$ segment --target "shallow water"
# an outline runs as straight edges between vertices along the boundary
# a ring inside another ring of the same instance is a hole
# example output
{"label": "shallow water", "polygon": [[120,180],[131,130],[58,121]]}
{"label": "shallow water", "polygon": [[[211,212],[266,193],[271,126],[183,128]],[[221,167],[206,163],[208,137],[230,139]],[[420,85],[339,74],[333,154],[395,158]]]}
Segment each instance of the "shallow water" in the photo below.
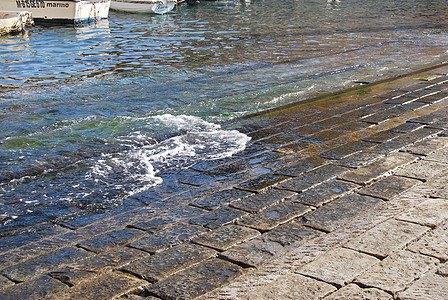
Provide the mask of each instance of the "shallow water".
{"label": "shallow water", "polygon": [[415,0],[379,1],[343,0],[334,3],[323,0],[241,1],[219,0],[202,2],[194,7],[180,6],[172,13],[165,15],[131,14],[111,11],[109,19],[83,26],[35,26],[23,34],[0,37],[0,230],[0,236],[20,227],[81,213],[87,209],[103,211],[126,203],[126,197],[162,182],[160,174],[172,169],[186,168],[199,161],[226,157],[242,150],[249,139],[243,134],[221,128],[219,122],[307,98],[314,94],[337,90],[357,82],[369,82],[414,70],[447,60],[448,43],[448,6],[444,0],[424,1]]}

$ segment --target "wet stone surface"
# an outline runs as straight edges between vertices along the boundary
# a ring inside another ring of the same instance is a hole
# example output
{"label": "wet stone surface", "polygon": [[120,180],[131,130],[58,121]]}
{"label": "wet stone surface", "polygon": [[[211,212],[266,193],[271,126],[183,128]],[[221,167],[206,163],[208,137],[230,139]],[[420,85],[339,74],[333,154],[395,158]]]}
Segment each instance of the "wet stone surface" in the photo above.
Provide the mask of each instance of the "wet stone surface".
{"label": "wet stone surface", "polygon": [[295,193],[290,191],[274,189],[268,189],[270,190],[244,198],[231,203],[230,206],[234,208],[252,213],[254,213],[273,205],[276,204],[285,199],[292,197]]}

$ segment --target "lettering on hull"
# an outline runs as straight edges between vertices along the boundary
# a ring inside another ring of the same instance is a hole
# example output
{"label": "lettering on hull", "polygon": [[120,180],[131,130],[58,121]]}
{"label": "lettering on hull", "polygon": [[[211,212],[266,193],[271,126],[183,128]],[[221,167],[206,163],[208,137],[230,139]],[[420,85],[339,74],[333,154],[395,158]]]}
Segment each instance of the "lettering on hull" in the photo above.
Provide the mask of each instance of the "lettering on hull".
{"label": "lettering on hull", "polygon": [[69,3],[51,2],[46,2],[43,0],[16,0],[17,9],[18,8],[65,8],[69,8],[70,4]]}

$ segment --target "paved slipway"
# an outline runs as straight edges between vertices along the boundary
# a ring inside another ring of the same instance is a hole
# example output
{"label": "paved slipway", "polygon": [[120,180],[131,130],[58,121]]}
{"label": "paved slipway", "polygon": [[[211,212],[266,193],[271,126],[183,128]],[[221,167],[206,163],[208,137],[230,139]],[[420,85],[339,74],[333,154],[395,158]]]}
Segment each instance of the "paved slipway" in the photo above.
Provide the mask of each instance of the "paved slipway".
{"label": "paved slipway", "polygon": [[[189,299],[197,297],[201,299],[448,299],[448,66],[440,66],[379,83],[357,86],[338,94],[322,95],[303,102],[238,120],[227,126],[248,134],[252,139],[246,150],[228,159],[202,162],[185,171],[185,176],[167,188],[179,189],[179,193],[157,202],[135,207],[132,211],[112,214],[90,222],[57,227],[45,237],[0,253],[0,299]],[[133,196],[143,204],[148,193]]]}

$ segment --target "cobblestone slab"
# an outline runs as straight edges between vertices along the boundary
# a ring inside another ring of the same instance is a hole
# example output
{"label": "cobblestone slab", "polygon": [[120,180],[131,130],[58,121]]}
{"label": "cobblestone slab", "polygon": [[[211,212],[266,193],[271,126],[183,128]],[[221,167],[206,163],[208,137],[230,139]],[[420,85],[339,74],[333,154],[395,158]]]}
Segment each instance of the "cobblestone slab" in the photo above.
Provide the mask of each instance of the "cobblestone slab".
{"label": "cobblestone slab", "polygon": [[206,293],[229,282],[239,276],[243,274],[243,269],[235,264],[219,259],[211,259],[211,260],[201,263],[189,269],[184,270],[174,275],[155,284],[151,285],[147,288],[148,292],[152,295],[160,297],[163,299],[190,299]]}
{"label": "cobblestone slab", "polygon": [[242,211],[226,207],[223,207],[203,215],[190,219],[189,224],[200,225],[210,229],[215,229],[221,226],[233,223],[249,213]]}
{"label": "cobblestone slab", "polygon": [[408,289],[401,293],[399,293],[397,299],[402,300],[429,300],[427,299],[436,300],[445,300],[448,293],[448,277],[441,276],[434,274],[427,274],[421,278],[411,285]]}
{"label": "cobblestone slab", "polygon": [[438,275],[442,275],[443,276],[448,277],[448,263],[445,263],[441,265],[439,269],[438,267],[437,273]]}
{"label": "cobblestone slab", "polygon": [[190,267],[193,265],[210,258],[216,256],[217,252],[208,248],[193,244],[181,244],[146,258],[134,262],[123,268],[124,271],[135,275],[151,282],[157,282],[177,272]]}
{"label": "cobblestone slab", "polygon": [[287,198],[289,198],[296,193],[284,190],[272,189],[267,190],[267,191],[244,198],[231,203],[230,206],[237,209],[246,211],[251,213],[255,213],[270,206],[274,205],[282,201]]}
{"label": "cobblestone slab", "polygon": [[384,201],[380,199],[354,194],[350,195],[344,196],[306,215],[300,219],[300,222],[308,226],[328,232],[331,232],[345,224],[350,219],[354,218],[362,212],[373,208],[377,205],[382,203]]}
{"label": "cobblestone slab", "polygon": [[389,176],[378,181],[370,185],[359,190],[358,194],[366,195],[378,198],[389,201],[394,197],[400,194],[415,185],[421,183],[419,180],[409,178],[394,176]]}
{"label": "cobblestone slab", "polygon": [[424,235],[422,238],[408,246],[408,250],[435,257],[439,259],[444,261],[448,260],[448,222],[442,225]]}
{"label": "cobblestone slab", "polygon": [[236,188],[248,191],[257,193],[267,189],[289,179],[290,177],[282,175],[278,175],[269,173],[260,176],[248,181],[242,183],[236,186]]}
{"label": "cobblestone slab", "polygon": [[126,274],[117,272],[109,272],[94,278],[94,279],[84,282],[68,289],[64,289],[49,299],[61,300],[70,299],[76,300],[79,299],[87,300],[108,299],[113,299],[136,290],[142,290],[144,286],[148,284],[147,282]]}
{"label": "cobblestone slab", "polygon": [[251,239],[255,237],[261,235],[259,231],[253,229],[240,226],[228,225],[206,233],[198,237],[193,239],[192,242],[221,251],[224,251],[240,243]]}
{"label": "cobblestone slab", "polygon": [[230,204],[230,203],[244,198],[253,195],[253,193],[234,189],[228,189],[226,190],[220,191],[204,197],[191,203],[191,205],[205,209],[211,210],[216,209],[222,206]]}
{"label": "cobblestone slab", "polygon": [[6,287],[14,285],[14,282],[1,275],[0,276],[0,290]]}
{"label": "cobblestone slab", "polygon": [[426,226],[436,227],[448,219],[448,201],[441,199],[429,199],[410,210],[398,216],[397,219],[405,221],[417,223]]}
{"label": "cobblestone slab", "polygon": [[84,241],[78,244],[78,246],[88,250],[97,253],[103,252],[111,248],[126,244],[148,234],[140,230],[130,229],[120,230],[109,232],[103,234]]}
{"label": "cobblestone slab", "polygon": [[393,294],[395,294],[403,290],[415,280],[421,277],[425,273],[436,266],[439,262],[439,260],[434,258],[402,250],[392,254],[356,278],[355,282],[359,283],[363,286],[375,287]]}
{"label": "cobblestone slab", "polygon": [[137,222],[128,225],[128,227],[135,228],[153,233],[160,230],[164,229],[176,223],[183,221],[183,220],[197,216],[206,212],[207,211],[187,206],[177,208],[169,211],[168,213],[164,213],[160,215],[151,215]]}
{"label": "cobblestone slab", "polygon": [[285,251],[285,247],[294,246],[304,243],[304,242],[320,235],[321,233],[293,222],[280,226],[249,241],[240,244],[222,253],[221,256],[227,259],[249,266],[257,266],[262,264],[272,258],[281,255]]}
{"label": "cobblestone slab", "polygon": [[312,277],[323,281],[341,286],[353,281],[353,279],[359,275],[365,270],[380,261],[374,257],[348,249],[342,248],[339,248],[329,251],[297,271],[301,274]]}
{"label": "cobblestone slab", "polygon": [[421,160],[406,166],[397,171],[396,174],[400,176],[418,179],[424,181],[426,181],[441,172],[448,169],[448,164],[433,161],[429,161],[425,159],[426,160]]}
{"label": "cobblestone slab", "polygon": [[337,179],[333,179],[325,182],[290,198],[289,201],[294,202],[302,203],[306,205],[310,205],[315,207],[319,207],[358,188],[361,187],[353,183],[345,182]]}
{"label": "cobblestone slab", "polygon": [[71,248],[64,248],[39,256],[30,259],[0,271],[4,275],[10,279],[17,282],[21,282],[25,281],[49,271],[57,269],[63,266],[88,257],[93,254],[82,249],[70,247]]}
{"label": "cobblestone slab", "polygon": [[425,158],[425,160],[438,161],[436,162],[447,163],[448,165],[448,148],[445,148],[445,149],[429,155]]}
{"label": "cobblestone slab", "polygon": [[361,288],[355,284],[350,284],[343,287],[336,292],[322,299],[325,300],[342,300],[355,299],[376,300],[389,300],[393,299],[391,295],[381,290],[374,288]]}
{"label": "cobblestone slab", "polygon": [[285,201],[261,211],[259,213],[246,216],[237,221],[238,224],[249,227],[254,228],[261,231],[267,231],[272,229],[295,218],[303,215],[311,211],[311,207],[298,203],[287,201]]}
{"label": "cobblestone slab", "polygon": [[351,240],[344,246],[352,249],[373,255],[380,258],[384,258],[394,251],[404,248],[406,245],[422,236],[430,228],[413,223],[409,223],[391,219],[376,226],[354,239]]}
{"label": "cobblestone slab", "polygon": [[188,241],[197,236],[207,231],[207,230],[200,226],[184,224],[180,224],[164,230],[159,231],[155,233],[142,238],[129,244],[129,246],[148,252],[152,254],[156,253],[186,241]]}
{"label": "cobblestone slab", "polygon": [[336,290],[334,286],[321,281],[297,274],[292,274],[292,275],[279,278],[268,285],[252,292],[242,299],[296,299],[318,300]]}
{"label": "cobblestone slab", "polygon": [[[418,155],[428,155],[438,150],[443,148],[448,147],[448,139],[444,137],[439,137],[437,138],[424,140],[416,143],[405,148],[403,151],[406,152],[412,153]],[[436,161],[441,161],[438,159],[436,159]],[[446,155],[445,155],[441,157],[446,157]],[[448,159],[446,162],[448,163]]]}
{"label": "cobblestone slab", "polygon": [[68,289],[68,286],[55,279],[54,279],[47,275],[43,275],[36,278],[34,280],[21,283],[10,286],[4,289],[0,289],[0,299],[5,300],[32,299],[43,299],[47,297],[49,299],[58,299],[53,296],[57,293]]}
{"label": "cobblestone slab", "polygon": [[361,139],[361,141],[369,142],[374,143],[383,143],[389,140],[391,140],[395,138],[397,138],[397,132],[391,129],[389,130],[381,131],[374,134],[368,136],[368,137]]}
{"label": "cobblestone slab", "polygon": [[318,168],[328,164],[330,163],[330,161],[321,157],[317,156],[313,156],[304,159],[291,166],[286,167],[275,171],[276,174],[290,176],[299,176],[304,173]]}
{"label": "cobblestone slab", "polygon": [[350,142],[338,147],[332,149],[322,153],[323,154],[319,154],[324,158],[335,160],[339,160],[362,150],[370,148],[376,145],[375,143],[364,141],[353,141],[355,142]]}
{"label": "cobblestone slab", "polygon": [[149,253],[128,247],[119,247],[110,251],[96,255],[69,265],[54,271],[49,272],[51,276],[70,286],[76,285],[84,281],[97,276],[102,273],[116,269],[118,269],[136,260],[149,256]]}
{"label": "cobblestone slab", "polygon": [[302,192],[325,181],[329,180],[338,176],[348,171],[346,168],[332,164],[329,164],[317,169],[310,171],[299,176],[291,179],[277,186],[277,188],[282,189],[288,190],[296,192]]}
{"label": "cobblestone slab", "polygon": [[408,164],[417,159],[417,157],[413,155],[405,153],[394,153],[389,156],[378,160],[370,165],[345,173],[339,176],[339,178],[348,181],[363,185],[365,185],[376,179],[381,177],[402,165]]}

